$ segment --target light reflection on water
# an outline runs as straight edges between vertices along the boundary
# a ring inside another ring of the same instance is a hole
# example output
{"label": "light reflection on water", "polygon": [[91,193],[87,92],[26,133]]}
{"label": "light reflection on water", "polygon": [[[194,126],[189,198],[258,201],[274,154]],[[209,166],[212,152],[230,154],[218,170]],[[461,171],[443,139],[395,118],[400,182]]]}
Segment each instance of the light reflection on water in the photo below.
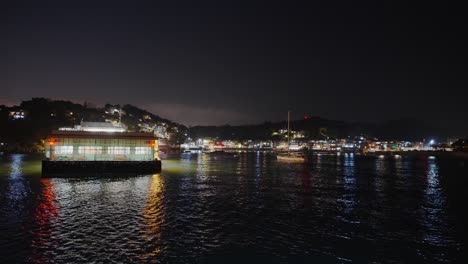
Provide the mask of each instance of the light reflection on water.
{"label": "light reflection on water", "polygon": [[143,220],[144,224],[143,231],[145,241],[148,248],[145,249],[145,254],[141,255],[141,260],[145,260],[157,259],[158,255],[165,249],[161,239],[161,225],[165,223],[165,218],[164,191],[163,193],[164,183],[160,174],[155,174],[150,177],[150,188],[148,197],[144,209]]}
{"label": "light reflection on water", "polygon": [[215,157],[203,154],[186,154],[163,161],[163,173],[153,175],[131,176],[41,179],[36,169],[39,159],[24,155],[3,156],[0,165],[1,214],[0,231],[3,235],[0,241],[2,263],[25,261],[34,263],[107,262],[187,262],[224,259],[227,255],[233,261],[256,258],[271,260],[315,260],[334,262],[352,261],[363,262],[431,262],[459,260],[465,256],[462,239],[458,235],[457,217],[448,207],[447,190],[441,182],[441,177],[454,177],[458,175],[441,175],[439,160],[423,158],[412,160],[405,158],[368,159],[348,154],[338,156],[320,155],[311,156],[312,163],[298,164],[286,164],[278,162],[267,153],[254,152],[234,157]]}
{"label": "light reflection on water", "polygon": [[22,174],[22,169],[24,154],[15,154],[11,156],[9,176],[10,179],[7,193],[8,201],[10,201],[12,206],[21,207],[22,205],[21,203],[27,196],[28,189],[24,182],[21,178]]}
{"label": "light reflection on water", "polygon": [[52,179],[41,179],[42,193],[37,197],[38,201],[34,214],[34,219],[33,223],[37,226],[30,230],[33,236],[31,243],[31,247],[35,250],[33,250],[28,262],[37,263],[49,263],[52,259],[52,257],[48,248],[56,248],[59,242],[55,236],[53,236],[52,231],[60,224],[59,211],[59,204],[56,199],[53,181]]}
{"label": "light reflection on water", "polygon": [[344,156],[344,169],[343,173],[344,179],[344,188],[346,192],[343,198],[345,205],[344,210],[346,214],[351,214],[353,209],[357,202],[356,199],[356,185],[355,164],[354,155],[352,153]]}

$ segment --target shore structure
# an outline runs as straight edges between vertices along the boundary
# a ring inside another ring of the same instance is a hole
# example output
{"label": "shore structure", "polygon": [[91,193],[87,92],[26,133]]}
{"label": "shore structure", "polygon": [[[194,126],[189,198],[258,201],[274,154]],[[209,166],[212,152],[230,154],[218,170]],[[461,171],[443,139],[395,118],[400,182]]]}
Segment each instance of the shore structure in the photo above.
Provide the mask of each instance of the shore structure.
{"label": "shore structure", "polygon": [[[45,154],[46,158],[42,163],[42,174],[45,176],[57,173],[92,173],[96,172],[101,173],[156,173],[161,171],[161,162],[158,156],[158,138],[151,133],[133,132],[122,131],[119,127],[115,131],[111,129],[112,124],[94,124],[100,129],[63,129],[54,131],[45,138]],[[106,127],[109,129],[102,129]]]}

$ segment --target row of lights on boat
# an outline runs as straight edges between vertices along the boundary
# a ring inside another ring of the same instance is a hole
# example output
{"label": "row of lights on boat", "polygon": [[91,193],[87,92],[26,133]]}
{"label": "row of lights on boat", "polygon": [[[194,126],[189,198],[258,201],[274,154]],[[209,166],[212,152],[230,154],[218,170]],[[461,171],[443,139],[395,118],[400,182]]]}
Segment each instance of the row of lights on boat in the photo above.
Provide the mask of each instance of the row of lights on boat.
{"label": "row of lights on boat", "polygon": [[[391,155],[396,159],[401,159],[402,157],[403,156],[396,154],[398,155]],[[428,156],[428,159],[431,160],[435,159],[437,157],[433,156]],[[378,158],[380,159],[384,159],[385,157],[385,155],[379,155]]]}

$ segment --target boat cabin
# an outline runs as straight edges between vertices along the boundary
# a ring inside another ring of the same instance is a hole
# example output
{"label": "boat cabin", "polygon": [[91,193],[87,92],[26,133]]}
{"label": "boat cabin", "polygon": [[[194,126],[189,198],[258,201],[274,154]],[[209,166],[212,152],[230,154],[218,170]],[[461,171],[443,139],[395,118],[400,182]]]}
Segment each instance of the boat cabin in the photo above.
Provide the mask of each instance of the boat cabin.
{"label": "boat cabin", "polygon": [[45,172],[145,172],[152,173],[159,172],[161,167],[161,163],[158,157],[158,140],[152,133],[132,132],[116,132],[112,133],[106,132],[76,131],[66,131],[61,130],[53,131],[45,140],[45,155],[46,159],[42,162],[42,171]]}

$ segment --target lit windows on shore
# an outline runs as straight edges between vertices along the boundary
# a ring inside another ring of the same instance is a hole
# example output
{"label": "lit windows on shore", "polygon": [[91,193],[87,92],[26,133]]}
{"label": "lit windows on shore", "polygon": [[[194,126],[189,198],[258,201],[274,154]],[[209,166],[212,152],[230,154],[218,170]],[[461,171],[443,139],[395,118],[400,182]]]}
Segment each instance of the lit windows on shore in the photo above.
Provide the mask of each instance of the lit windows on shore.
{"label": "lit windows on shore", "polygon": [[135,154],[140,155],[144,154],[145,155],[153,154],[152,153],[152,149],[149,147],[135,147]]}
{"label": "lit windows on shore", "polygon": [[107,148],[107,152],[108,154],[121,155],[126,155],[130,154],[130,147],[124,147],[117,146],[113,147],[109,147]]}
{"label": "lit windows on shore", "polygon": [[79,146],[78,149],[78,154],[102,154],[103,152],[103,148],[100,146]]}
{"label": "lit windows on shore", "polygon": [[26,112],[21,110],[17,110],[19,111],[12,111],[9,113],[9,117],[13,120],[16,120],[25,119],[26,115]]}
{"label": "lit windows on shore", "polygon": [[[123,147],[119,146],[111,147],[104,148],[100,146],[78,146],[78,154],[101,154],[124,155],[128,155],[132,152],[130,147]],[[55,154],[62,155],[69,154],[73,154],[73,146],[56,146],[54,149]],[[135,147],[135,153],[133,154],[140,155],[149,155],[153,153],[151,147]]]}
{"label": "lit windows on shore", "polygon": [[46,157],[52,161],[145,161],[149,161],[157,159],[158,143],[158,139],[151,133],[132,132],[110,133],[68,130],[58,130],[51,133],[44,142],[45,151]]}
{"label": "lit windows on shore", "polygon": [[73,154],[73,146],[56,146],[54,150],[56,152],[54,153],[60,155],[69,154]]}

